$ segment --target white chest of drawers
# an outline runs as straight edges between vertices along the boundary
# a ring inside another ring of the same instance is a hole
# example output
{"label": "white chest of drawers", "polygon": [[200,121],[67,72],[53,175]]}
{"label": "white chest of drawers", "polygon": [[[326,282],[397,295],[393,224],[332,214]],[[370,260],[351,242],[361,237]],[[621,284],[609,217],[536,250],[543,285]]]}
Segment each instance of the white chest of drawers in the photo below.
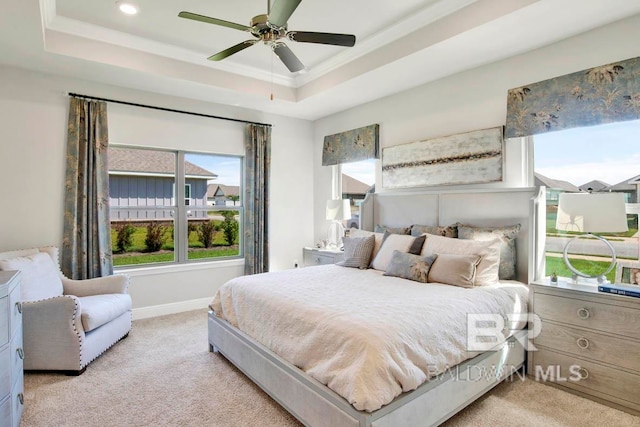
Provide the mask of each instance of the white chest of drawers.
{"label": "white chest of drawers", "polygon": [[640,299],[598,292],[595,287],[561,282],[557,285],[534,283],[530,285],[532,311],[541,318],[541,331],[532,341],[537,350],[528,352],[528,373],[535,379],[548,382],[572,392],[635,414],[640,414]]}
{"label": "white chest of drawers", "polygon": [[22,312],[20,282],[20,273],[0,271],[0,426],[18,427],[22,413],[24,397],[23,390],[23,365],[22,332]]}
{"label": "white chest of drawers", "polygon": [[305,247],[303,250],[303,266],[310,266],[330,264],[334,264],[344,259],[344,252],[339,250],[319,249],[315,248]]}

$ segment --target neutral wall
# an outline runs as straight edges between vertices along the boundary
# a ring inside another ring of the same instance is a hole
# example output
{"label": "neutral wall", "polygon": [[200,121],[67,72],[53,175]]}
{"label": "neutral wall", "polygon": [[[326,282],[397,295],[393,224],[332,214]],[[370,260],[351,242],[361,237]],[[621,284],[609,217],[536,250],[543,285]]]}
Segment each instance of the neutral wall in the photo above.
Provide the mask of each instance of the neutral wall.
{"label": "neutral wall", "polygon": [[[375,123],[380,123],[380,148],[447,135],[505,125],[507,93],[508,89],[581,70],[629,58],[640,56],[640,15],[638,15],[531,52],[470,70],[318,120],[315,127],[314,167],[315,183],[314,193],[315,213],[323,212],[325,200],[331,197],[331,168],[321,166],[323,136]],[[465,188],[515,187],[528,185],[527,150],[522,140],[505,141],[506,168],[504,182],[470,186]],[[314,236],[316,241],[326,234],[327,224],[321,215],[316,215]],[[379,161],[376,179],[376,191],[384,191],[381,185]],[[410,190],[419,191],[419,187]],[[435,64],[424,64],[429,67]]]}
{"label": "neutral wall", "polygon": [[[42,74],[9,67],[0,67],[0,180],[3,184],[0,188],[0,251],[46,245],[60,245],[62,240],[62,222],[68,92],[72,92],[207,114],[231,117],[273,124],[272,135],[272,168],[270,198],[270,270],[293,268],[293,259],[300,259],[302,247],[312,242],[312,208],[313,128],[311,122],[209,103],[199,102]],[[243,124],[139,108],[110,103],[108,107],[110,142],[214,152],[229,154],[243,154]],[[241,260],[221,263],[195,264],[190,268],[170,267],[132,272],[130,291],[136,308],[212,298],[216,289],[228,279],[242,274],[243,266]]]}

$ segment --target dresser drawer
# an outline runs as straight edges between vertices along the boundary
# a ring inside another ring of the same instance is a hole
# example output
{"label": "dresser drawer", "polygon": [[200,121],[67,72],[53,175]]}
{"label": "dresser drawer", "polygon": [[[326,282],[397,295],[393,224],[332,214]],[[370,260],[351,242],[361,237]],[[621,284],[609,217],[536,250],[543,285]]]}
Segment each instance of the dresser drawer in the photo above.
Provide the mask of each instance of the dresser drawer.
{"label": "dresser drawer", "polygon": [[16,381],[18,377],[22,377],[23,373],[23,364],[24,356],[22,334],[21,328],[15,335],[12,339],[10,348],[11,366],[11,379],[12,385]]}
{"label": "dresser drawer", "polygon": [[13,289],[9,295],[9,303],[8,310],[10,319],[9,323],[11,332],[14,334],[17,328],[22,328],[22,311],[21,294],[21,290],[20,285],[16,285]]}
{"label": "dresser drawer", "polygon": [[24,380],[22,375],[14,386],[11,394],[12,416],[12,427],[19,427],[20,423],[21,416],[23,412],[24,408]]}
{"label": "dresser drawer", "polygon": [[562,323],[630,337],[640,340],[640,310],[631,308],[584,300],[568,298],[540,293],[535,293],[534,298],[535,313],[543,319],[547,319]]}
{"label": "dresser drawer", "polygon": [[548,351],[540,348],[539,351],[534,352],[534,370],[532,374],[539,380],[544,380],[544,374],[552,373],[545,379],[575,390],[615,402],[639,410],[640,406],[640,375],[630,373],[596,363]]}
{"label": "dresser drawer", "polygon": [[[11,376],[11,358],[10,353],[11,351],[10,346],[6,345],[0,352],[0,400],[9,394],[12,385]],[[0,426],[5,424],[0,424]]]}
{"label": "dresser drawer", "polygon": [[579,357],[590,359],[640,372],[640,342],[633,341],[595,332],[547,322],[543,321],[540,334],[534,340],[534,345],[543,346],[575,355]]}
{"label": "dresser drawer", "polygon": [[0,298],[0,346],[1,346],[9,342],[9,334],[10,328],[9,317],[4,313],[8,313],[9,301],[9,296],[4,297]]}
{"label": "dresser drawer", "polygon": [[11,426],[11,405],[12,401],[10,395],[3,395],[0,399],[0,426]]}

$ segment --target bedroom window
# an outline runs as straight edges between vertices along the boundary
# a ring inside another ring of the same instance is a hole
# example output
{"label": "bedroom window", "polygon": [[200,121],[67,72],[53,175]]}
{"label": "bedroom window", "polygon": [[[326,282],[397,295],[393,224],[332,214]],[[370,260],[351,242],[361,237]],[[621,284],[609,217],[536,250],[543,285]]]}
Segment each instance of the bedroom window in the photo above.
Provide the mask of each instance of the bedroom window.
{"label": "bedroom window", "polygon": [[[640,162],[640,147],[637,143],[637,136],[640,132],[640,121],[629,121],[617,123],[534,135],[534,178],[536,186],[544,185],[546,189],[546,276],[555,273],[564,277],[571,276],[562,259],[562,255],[568,234],[555,229],[559,193],[588,191],[599,192],[620,192],[624,194],[628,212],[634,211],[633,206],[640,202],[640,170],[637,166]],[[627,218],[629,231],[625,233],[603,234],[614,245],[619,260],[637,261],[640,248],[638,237],[638,213],[628,213]],[[570,255],[572,264],[582,271],[589,273],[604,270],[611,260],[606,247],[587,241],[579,253]],[[613,282],[615,278],[615,268],[607,278]]]}
{"label": "bedroom window", "polygon": [[[163,263],[182,263],[197,260],[209,260],[241,256],[240,245],[243,204],[241,198],[241,178],[243,158],[236,156],[231,156],[111,146],[109,152],[110,216],[114,267]],[[183,187],[183,192],[174,190]]]}
{"label": "bedroom window", "polygon": [[341,180],[337,181],[341,183],[340,194],[341,198],[350,200],[352,218],[346,222],[345,227],[350,228],[359,228],[359,208],[367,193],[375,191],[375,175],[376,159],[370,159],[368,160],[346,163],[336,166],[337,172]]}

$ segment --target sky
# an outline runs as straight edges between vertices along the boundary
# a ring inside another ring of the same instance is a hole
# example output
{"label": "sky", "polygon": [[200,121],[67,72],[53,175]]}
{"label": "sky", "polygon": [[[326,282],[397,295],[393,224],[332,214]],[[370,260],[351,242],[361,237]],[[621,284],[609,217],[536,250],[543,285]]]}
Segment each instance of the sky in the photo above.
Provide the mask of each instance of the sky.
{"label": "sky", "polygon": [[347,175],[366,184],[371,185],[375,184],[375,158],[370,160],[342,164],[342,173]]}
{"label": "sky", "polygon": [[241,172],[241,158],[237,157],[216,155],[196,154],[185,154],[185,160],[201,167],[218,175],[216,179],[209,181],[209,183],[237,186],[240,186]]}
{"label": "sky", "polygon": [[640,174],[640,121],[629,121],[605,125],[579,128],[542,134],[534,136],[534,170],[549,178],[563,180],[579,186],[593,180],[599,180],[612,185],[636,176]]}

